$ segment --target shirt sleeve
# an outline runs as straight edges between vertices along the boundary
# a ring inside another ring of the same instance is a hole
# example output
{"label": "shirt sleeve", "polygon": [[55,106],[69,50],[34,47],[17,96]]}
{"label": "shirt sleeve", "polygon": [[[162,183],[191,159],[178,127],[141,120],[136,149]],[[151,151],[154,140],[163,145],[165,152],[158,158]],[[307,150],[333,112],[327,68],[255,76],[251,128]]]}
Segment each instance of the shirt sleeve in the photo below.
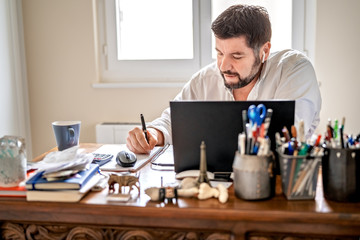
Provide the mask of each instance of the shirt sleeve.
{"label": "shirt sleeve", "polygon": [[[168,107],[162,112],[161,116],[153,121],[149,124],[148,123],[148,127],[154,128],[162,132],[164,136],[164,143],[167,144],[172,144],[172,139],[171,118],[171,114],[170,107]],[[195,100],[196,98],[196,92],[198,92],[193,89],[196,87],[199,77],[199,73],[193,75],[190,81],[186,83],[182,90],[174,99],[174,101],[189,100]]]}
{"label": "shirt sleeve", "polygon": [[315,131],[320,121],[321,97],[319,88],[314,69],[310,61],[305,56],[294,62],[289,61],[287,66],[284,66],[280,83],[276,91],[276,98],[283,99],[295,99],[295,126],[297,127],[300,120],[304,120],[305,134],[305,138],[310,138]]}

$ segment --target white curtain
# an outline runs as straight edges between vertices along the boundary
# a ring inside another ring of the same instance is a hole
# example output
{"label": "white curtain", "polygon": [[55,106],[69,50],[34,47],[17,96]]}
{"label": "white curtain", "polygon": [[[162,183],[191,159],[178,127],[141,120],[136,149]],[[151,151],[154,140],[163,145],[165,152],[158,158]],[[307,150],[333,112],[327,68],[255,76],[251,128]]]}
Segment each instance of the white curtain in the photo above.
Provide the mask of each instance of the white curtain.
{"label": "white curtain", "polygon": [[0,0],[0,137],[7,135],[12,135],[24,137],[25,139],[28,161],[32,159],[30,121],[26,72],[22,15],[22,11],[21,0]]}

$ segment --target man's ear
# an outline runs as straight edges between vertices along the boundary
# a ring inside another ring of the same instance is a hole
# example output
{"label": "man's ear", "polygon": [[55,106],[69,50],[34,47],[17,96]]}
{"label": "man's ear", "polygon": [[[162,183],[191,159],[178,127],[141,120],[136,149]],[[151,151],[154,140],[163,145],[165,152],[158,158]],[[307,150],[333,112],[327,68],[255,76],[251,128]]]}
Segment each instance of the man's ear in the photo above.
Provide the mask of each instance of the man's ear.
{"label": "man's ear", "polygon": [[267,42],[263,45],[262,50],[263,51],[259,51],[264,55],[266,56],[260,56],[264,63],[267,60],[270,54],[271,44],[270,42]]}

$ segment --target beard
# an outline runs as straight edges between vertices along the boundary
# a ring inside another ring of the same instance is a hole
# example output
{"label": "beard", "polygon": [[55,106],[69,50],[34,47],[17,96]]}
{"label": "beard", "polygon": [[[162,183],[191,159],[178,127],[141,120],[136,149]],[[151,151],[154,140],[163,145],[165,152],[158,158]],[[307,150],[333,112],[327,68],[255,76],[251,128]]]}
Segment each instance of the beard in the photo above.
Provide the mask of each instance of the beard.
{"label": "beard", "polygon": [[[259,76],[262,69],[262,65],[260,61],[260,58],[256,58],[254,63],[252,66],[250,74],[246,77],[242,78],[239,73],[235,72],[227,71],[223,71],[225,72],[220,71],[221,75],[222,76],[224,81],[224,85],[229,89],[232,90],[242,88],[246,86],[250,83],[257,77]],[[228,83],[225,78],[224,74],[235,76],[237,76],[238,80],[238,82],[234,83]]]}

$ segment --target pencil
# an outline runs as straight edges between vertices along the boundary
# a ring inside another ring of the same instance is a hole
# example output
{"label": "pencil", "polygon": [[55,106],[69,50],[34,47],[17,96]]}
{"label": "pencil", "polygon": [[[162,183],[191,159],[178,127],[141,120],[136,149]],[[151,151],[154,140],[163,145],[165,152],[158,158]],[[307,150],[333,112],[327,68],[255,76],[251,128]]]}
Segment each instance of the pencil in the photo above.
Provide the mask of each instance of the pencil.
{"label": "pencil", "polygon": [[289,181],[288,185],[289,184],[287,189],[287,193],[288,197],[290,197],[293,183],[294,174],[296,165],[296,160],[297,162],[296,158],[293,158],[291,164],[291,169],[289,177]]}

